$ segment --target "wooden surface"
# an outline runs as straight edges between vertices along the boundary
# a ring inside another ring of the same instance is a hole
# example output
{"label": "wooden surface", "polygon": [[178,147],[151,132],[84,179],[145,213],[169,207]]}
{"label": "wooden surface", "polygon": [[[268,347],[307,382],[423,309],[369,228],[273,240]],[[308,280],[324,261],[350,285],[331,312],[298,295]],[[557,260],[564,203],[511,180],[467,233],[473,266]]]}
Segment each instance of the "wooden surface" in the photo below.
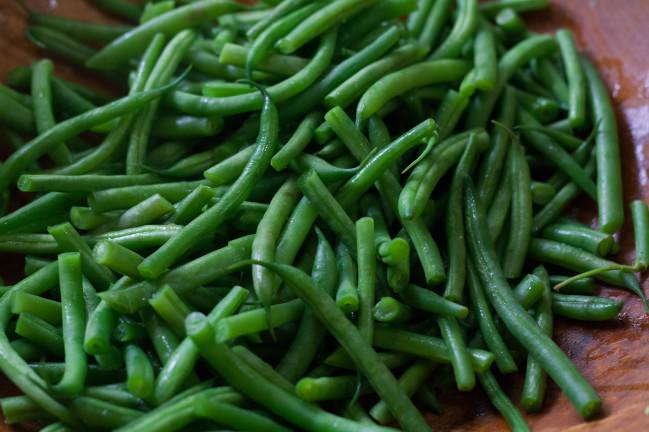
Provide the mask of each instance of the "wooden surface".
{"label": "wooden surface", "polygon": [[[649,44],[646,39],[649,22],[649,0],[553,0],[551,10],[527,15],[533,28],[544,32],[563,26],[573,30],[580,45],[597,64],[609,85],[616,106],[621,135],[626,201],[638,198],[649,199]],[[643,413],[649,402],[649,322],[637,300],[621,290],[602,288],[602,295],[628,300],[617,322],[602,324],[586,324],[561,320],[556,323],[555,338],[597,390],[604,401],[604,413],[592,422],[583,423],[566,399],[554,385],[550,384],[543,413],[526,416],[534,431],[649,431],[649,417]],[[446,412],[442,417],[430,415],[429,420],[436,430],[448,431],[453,430],[488,431],[505,429],[506,425],[480,392],[476,391],[468,394],[451,394],[441,398]],[[15,0],[0,0],[0,79],[15,65],[24,65],[39,57],[39,53],[24,37],[24,15]],[[25,0],[34,9],[83,19],[111,20],[91,8],[83,0]],[[631,227],[628,222],[621,233],[623,249],[620,260],[629,263],[633,260]],[[10,281],[16,279],[17,260],[0,255],[0,274]],[[575,212],[584,221],[594,221],[594,204],[585,199],[575,205]],[[93,83],[91,78],[58,62],[57,73],[87,83]],[[514,401],[518,399],[520,379],[500,380]],[[5,381],[0,381],[0,395],[16,393],[13,386]],[[643,287],[648,293],[649,281],[643,279]],[[13,430],[0,424],[0,431]]]}

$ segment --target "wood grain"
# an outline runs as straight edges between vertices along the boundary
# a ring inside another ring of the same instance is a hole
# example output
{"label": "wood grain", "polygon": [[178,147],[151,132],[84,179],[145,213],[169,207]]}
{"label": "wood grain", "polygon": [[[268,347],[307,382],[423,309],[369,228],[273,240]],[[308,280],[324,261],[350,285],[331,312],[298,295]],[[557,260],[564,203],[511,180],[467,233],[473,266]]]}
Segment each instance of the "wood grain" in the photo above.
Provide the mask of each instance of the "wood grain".
{"label": "wood grain", "polygon": [[[568,27],[573,30],[580,45],[597,64],[609,85],[617,111],[621,134],[626,202],[638,198],[649,199],[649,44],[645,41],[649,22],[649,2],[645,0],[554,0],[549,11],[527,15],[533,28],[540,31],[550,31],[560,27]],[[597,390],[604,401],[604,413],[589,423],[582,422],[566,399],[552,383],[549,388],[544,411],[538,414],[525,416],[535,431],[649,431],[649,417],[643,413],[649,400],[649,322],[637,300],[623,291],[604,287],[600,294],[628,300],[617,322],[602,324],[587,324],[558,320],[555,331],[555,338]],[[466,394],[451,393],[442,398],[446,412],[441,416],[427,415],[436,431],[489,431],[506,429],[506,425],[479,391]],[[28,64],[40,56],[39,50],[24,39],[24,14],[15,0],[0,0],[0,79],[14,66]],[[105,21],[110,20],[81,0],[27,0],[27,4],[35,10],[53,12],[64,16]],[[3,254],[0,258],[0,274],[11,282],[20,276],[20,260]],[[628,222],[620,234],[623,249],[620,261],[631,262],[633,258],[632,226]],[[57,74],[89,84],[96,83],[91,76],[58,62]],[[595,205],[584,198],[572,211],[584,221],[595,222]],[[519,397],[520,379],[507,378],[500,380],[514,401]],[[0,396],[17,392],[10,383],[0,380]],[[0,424],[0,431],[18,430]],[[643,288],[648,291],[649,282],[643,278]]]}

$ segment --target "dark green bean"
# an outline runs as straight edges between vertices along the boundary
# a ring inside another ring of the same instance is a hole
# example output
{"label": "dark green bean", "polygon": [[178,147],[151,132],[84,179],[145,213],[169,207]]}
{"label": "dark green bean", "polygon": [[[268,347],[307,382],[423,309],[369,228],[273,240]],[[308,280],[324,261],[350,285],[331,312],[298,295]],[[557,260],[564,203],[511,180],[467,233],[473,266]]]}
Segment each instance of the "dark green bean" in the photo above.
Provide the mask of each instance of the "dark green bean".
{"label": "dark green bean", "polygon": [[465,0],[459,3],[458,12],[458,16],[455,21],[454,25],[446,39],[437,47],[430,57],[431,60],[447,58],[456,58],[460,53],[463,46],[472,35],[478,27],[480,18],[477,0]]}
{"label": "dark green bean", "polygon": [[126,383],[128,391],[141,398],[146,399],[152,394],[154,381],[154,373],[153,368],[149,359],[145,352],[137,345],[129,344],[126,348],[124,353],[125,357],[125,362],[127,374],[127,379]]}
{"label": "dark green bean", "polygon": [[409,321],[412,317],[412,311],[410,307],[400,302],[392,297],[382,297],[374,306],[372,309],[372,315],[374,320],[385,323],[390,323],[401,324]]}
{"label": "dark green bean", "polygon": [[564,66],[569,88],[569,117],[570,125],[574,128],[579,128],[583,126],[586,120],[586,103],[587,99],[586,86],[586,79],[580,63],[579,56],[573,35],[570,30],[564,29],[559,29],[556,34],[557,42],[559,46]]}
{"label": "dark green bean", "polygon": [[54,55],[78,66],[83,66],[87,60],[97,53],[95,49],[69,36],[67,32],[59,31],[50,27],[40,26],[29,26],[26,31],[26,36],[32,43]]}
{"label": "dark green bean", "polygon": [[[467,227],[469,250],[490,302],[508,329],[516,338],[535,358],[564,391],[582,417],[587,418],[598,412],[601,406],[601,401],[591,386],[578,371],[574,365],[553,341],[541,331],[533,320],[515,299],[496,259],[493,244],[488,234],[481,207],[471,181],[467,180],[465,191],[465,216]],[[533,250],[535,241],[531,242]]]}
{"label": "dark green bean", "polygon": [[582,295],[570,295],[554,293],[553,292],[551,302],[552,311],[557,315],[577,320],[590,321],[598,321],[615,319],[620,311],[624,303],[623,301],[601,297],[588,296]]}
{"label": "dark green bean", "polygon": [[612,234],[619,230],[624,221],[624,207],[623,203],[621,166],[618,133],[616,119],[608,92],[605,84],[594,67],[586,58],[582,56],[582,66],[586,75],[590,94],[589,98],[592,112],[593,121],[599,122],[596,135],[595,151],[597,167],[597,198],[599,215],[598,222],[602,231]]}
{"label": "dark green bean", "polygon": [[614,239],[611,235],[596,231],[586,226],[564,223],[555,223],[544,228],[542,232],[544,238],[560,242],[583,249],[593,254],[604,256],[608,255],[611,251],[615,243]]}

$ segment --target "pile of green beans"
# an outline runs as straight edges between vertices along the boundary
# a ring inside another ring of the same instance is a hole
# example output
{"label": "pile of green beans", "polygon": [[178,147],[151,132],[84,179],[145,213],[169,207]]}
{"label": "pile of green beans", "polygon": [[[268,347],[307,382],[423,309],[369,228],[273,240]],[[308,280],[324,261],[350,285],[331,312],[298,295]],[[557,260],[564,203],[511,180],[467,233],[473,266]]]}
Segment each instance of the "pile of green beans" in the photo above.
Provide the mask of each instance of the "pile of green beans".
{"label": "pile of green beans", "polygon": [[[27,11],[27,36],[51,57],[83,68],[125,94],[112,96],[57,77],[55,62],[46,58],[11,71],[0,91],[0,136],[10,147],[0,167],[0,251],[24,257],[24,279],[8,274],[0,289],[0,370],[25,394],[0,399],[6,423],[39,422],[49,431],[117,430],[122,432],[200,430],[363,432],[433,430],[436,418],[422,415],[420,408],[441,414],[437,394],[452,387],[465,393],[479,386],[514,431],[528,430],[522,412],[543,411],[548,378],[558,385],[584,420],[598,414],[603,401],[551,336],[555,320],[604,321],[617,320],[625,302],[597,295],[594,279],[632,292],[649,309],[636,274],[649,268],[649,208],[641,199],[630,203],[636,254],[634,263],[617,262],[618,232],[624,223],[620,153],[614,111],[605,85],[593,64],[579,52],[569,29],[545,36],[528,31],[520,13],[547,7],[548,0],[278,0],[244,4],[230,0],[164,1],[93,0],[94,5],[126,22],[121,25],[93,23]],[[598,222],[592,225],[562,215],[582,193],[597,204]],[[520,372],[525,376],[519,404],[513,403],[499,384],[500,376]],[[12,198],[19,191],[31,194],[17,206]]]}

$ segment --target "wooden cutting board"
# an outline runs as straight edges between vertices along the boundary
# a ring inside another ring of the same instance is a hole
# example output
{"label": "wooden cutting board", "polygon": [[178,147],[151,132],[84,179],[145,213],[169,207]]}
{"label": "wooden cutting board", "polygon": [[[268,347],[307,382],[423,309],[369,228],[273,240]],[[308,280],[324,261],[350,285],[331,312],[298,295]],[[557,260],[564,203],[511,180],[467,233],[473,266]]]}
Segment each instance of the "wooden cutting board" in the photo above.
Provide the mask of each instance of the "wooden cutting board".
{"label": "wooden cutting board", "polygon": [[[616,108],[620,127],[626,202],[633,199],[649,197],[649,47],[646,36],[649,25],[649,0],[553,0],[549,11],[527,15],[533,29],[541,31],[550,31],[560,27],[569,27],[574,31],[579,44],[597,64],[608,83]],[[525,416],[535,431],[649,431],[649,417],[644,412],[649,403],[649,320],[636,299],[617,289],[602,288],[602,295],[628,300],[618,320],[610,323],[590,324],[560,320],[556,322],[555,338],[599,392],[604,402],[604,413],[589,423],[582,422],[566,399],[552,383],[549,388],[543,413]],[[443,416],[427,415],[435,430],[489,431],[507,429],[505,424],[479,390],[470,393],[445,395],[442,399],[445,411]],[[7,72],[14,66],[27,64],[40,57],[38,50],[24,38],[25,18],[16,0],[0,0],[0,78],[4,79]],[[83,0],[25,0],[33,10],[59,14],[69,17],[105,21],[113,20],[96,11]],[[14,257],[0,254],[0,275],[10,282],[20,276],[21,262]],[[621,261],[630,263],[633,259],[632,227],[628,222],[620,234],[622,246]],[[87,84],[93,84],[93,78],[58,61],[56,73]],[[593,202],[584,199],[576,204],[573,211],[584,221],[594,221],[595,209]],[[500,380],[515,402],[518,398],[521,380],[508,378]],[[16,389],[7,380],[0,380],[0,396],[16,394]],[[0,431],[19,430],[1,424]],[[642,277],[643,287],[648,293],[649,282]]]}

